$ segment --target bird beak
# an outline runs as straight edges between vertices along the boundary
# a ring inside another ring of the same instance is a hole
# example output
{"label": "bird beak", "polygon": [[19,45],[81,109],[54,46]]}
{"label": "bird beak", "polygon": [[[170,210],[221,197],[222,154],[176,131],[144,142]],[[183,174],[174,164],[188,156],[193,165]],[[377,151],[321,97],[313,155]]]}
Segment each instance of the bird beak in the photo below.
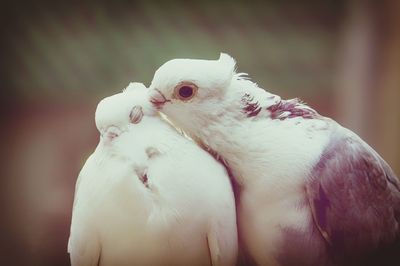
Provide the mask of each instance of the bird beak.
{"label": "bird beak", "polygon": [[153,105],[155,107],[158,109],[161,109],[166,102],[171,102],[157,89],[151,89],[149,93],[150,93],[149,97],[150,101]]}

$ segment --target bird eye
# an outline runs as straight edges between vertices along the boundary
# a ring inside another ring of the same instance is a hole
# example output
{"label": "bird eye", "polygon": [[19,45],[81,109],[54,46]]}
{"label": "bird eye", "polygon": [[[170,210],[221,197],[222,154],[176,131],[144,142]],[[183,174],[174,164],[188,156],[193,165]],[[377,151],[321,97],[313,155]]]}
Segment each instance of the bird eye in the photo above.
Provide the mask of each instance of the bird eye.
{"label": "bird eye", "polygon": [[193,92],[193,88],[188,86],[184,86],[179,89],[179,95],[183,98],[188,98],[192,96]]}
{"label": "bird eye", "polygon": [[193,84],[183,84],[185,85],[180,85],[176,87],[175,92],[176,97],[184,101],[190,100],[195,94],[197,90],[197,87]]}

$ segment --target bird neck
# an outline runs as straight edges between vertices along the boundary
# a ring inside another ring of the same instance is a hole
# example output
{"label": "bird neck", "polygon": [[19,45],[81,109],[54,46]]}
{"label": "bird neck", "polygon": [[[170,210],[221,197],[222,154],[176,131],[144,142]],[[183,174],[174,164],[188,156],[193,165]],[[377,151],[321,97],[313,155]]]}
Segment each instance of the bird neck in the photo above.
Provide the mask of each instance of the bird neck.
{"label": "bird neck", "polygon": [[[256,170],[266,166],[272,170],[280,157],[283,165],[286,158],[280,154],[294,154],[293,150],[302,154],[303,149],[307,152],[302,143],[319,143],[319,137],[309,141],[308,134],[315,135],[322,128],[326,128],[326,122],[321,120],[318,113],[297,99],[289,100],[282,100],[279,96],[269,93],[250,81],[238,79],[232,82],[224,100],[218,105],[213,105],[215,109],[210,106],[208,112],[202,112],[198,117],[199,121],[193,121],[192,125],[202,125],[193,128],[189,133],[195,140],[218,159],[224,162],[234,175],[239,184],[248,183],[259,174]],[[298,159],[290,155],[288,161],[294,161]],[[278,173],[279,169],[273,170]],[[285,175],[280,173],[276,176]]]}
{"label": "bird neck", "polygon": [[249,147],[246,146],[246,142],[243,138],[243,132],[247,130],[241,120],[236,116],[239,114],[233,111],[229,111],[230,107],[225,107],[229,110],[224,112],[224,115],[215,115],[213,120],[209,123],[202,124],[201,128],[194,128],[187,132],[190,137],[219,161],[225,165],[229,172],[233,173],[235,180],[242,185],[246,182],[243,178],[248,178],[249,176],[243,175],[239,166],[244,161],[252,160],[248,158],[254,154],[250,152],[247,152]]}

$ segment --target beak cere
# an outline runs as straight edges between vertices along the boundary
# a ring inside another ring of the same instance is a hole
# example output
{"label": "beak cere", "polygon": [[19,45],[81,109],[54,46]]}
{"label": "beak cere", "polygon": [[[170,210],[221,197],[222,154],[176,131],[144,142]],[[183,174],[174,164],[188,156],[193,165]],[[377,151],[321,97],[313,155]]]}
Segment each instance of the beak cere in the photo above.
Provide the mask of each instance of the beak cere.
{"label": "beak cere", "polygon": [[166,97],[157,89],[152,89],[150,92],[149,98],[151,103],[154,104],[152,105],[158,109],[161,109],[163,105],[167,102],[170,102],[170,100],[166,99]]}

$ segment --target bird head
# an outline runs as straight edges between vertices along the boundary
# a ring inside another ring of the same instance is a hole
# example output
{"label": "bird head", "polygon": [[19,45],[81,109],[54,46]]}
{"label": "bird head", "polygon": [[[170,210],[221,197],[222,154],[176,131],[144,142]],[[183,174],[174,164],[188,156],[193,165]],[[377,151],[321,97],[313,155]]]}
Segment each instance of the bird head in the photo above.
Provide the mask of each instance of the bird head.
{"label": "bird head", "polygon": [[156,116],[156,111],[149,101],[148,89],[141,83],[130,83],[128,87],[123,90],[123,92],[107,97],[100,101],[97,107],[95,115],[95,120],[96,126],[102,137],[110,138],[111,139],[118,136],[124,131],[126,131],[131,124],[136,124],[140,122],[144,115]]}
{"label": "bird head", "polygon": [[179,126],[180,118],[189,117],[191,112],[201,116],[201,113],[211,112],[211,109],[216,108],[225,101],[225,95],[235,74],[235,60],[227,54],[221,53],[220,58],[216,60],[182,59],[174,59],[169,61],[164,64],[156,71],[150,87],[150,100],[155,107],[167,115],[172,117]]}

